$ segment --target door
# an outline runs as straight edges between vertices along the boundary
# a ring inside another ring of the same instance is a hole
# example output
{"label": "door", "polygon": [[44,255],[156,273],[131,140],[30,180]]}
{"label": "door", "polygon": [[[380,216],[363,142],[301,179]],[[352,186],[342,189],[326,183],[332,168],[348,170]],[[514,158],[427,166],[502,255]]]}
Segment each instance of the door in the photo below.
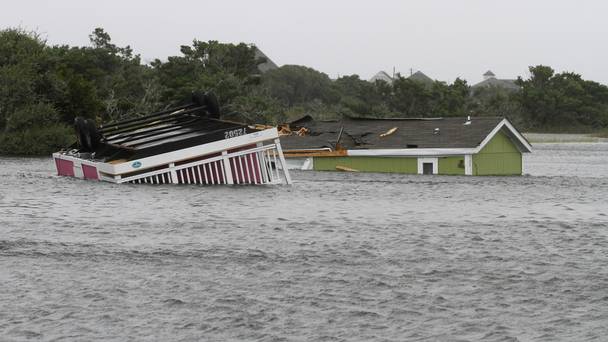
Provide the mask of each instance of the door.
{"label": "door", "polygon": [[438,158],[434,157],[425,157],[421,158],[418,158],[418,174],[427,174],[429,175],[438,174]]}
{"label": "door", "polygon": [[426,175],[433,174],[433,163],[431,162],[426,162],[424,163],[423,164],[423,174]]}

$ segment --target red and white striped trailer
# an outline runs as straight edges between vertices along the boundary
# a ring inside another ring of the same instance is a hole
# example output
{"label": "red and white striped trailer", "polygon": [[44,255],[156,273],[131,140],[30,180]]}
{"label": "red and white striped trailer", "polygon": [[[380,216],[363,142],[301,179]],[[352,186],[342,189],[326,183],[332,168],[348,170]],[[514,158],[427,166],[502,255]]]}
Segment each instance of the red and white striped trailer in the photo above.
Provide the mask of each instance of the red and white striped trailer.
{"label": "red and white striped trailer", "polygon": [[223,184],[292,184],[282,151],[277,128],[259,130],[252,126],[219,119],[216,104],[214,109],[213,99],[209,100],[209,95],[205,95],[191,104],[142,117],[113,123],[98,128],[89,120],[77,118],[75,123],[79,145],[53,154],[58,175],[117,183],[184,184],[214,185]]}

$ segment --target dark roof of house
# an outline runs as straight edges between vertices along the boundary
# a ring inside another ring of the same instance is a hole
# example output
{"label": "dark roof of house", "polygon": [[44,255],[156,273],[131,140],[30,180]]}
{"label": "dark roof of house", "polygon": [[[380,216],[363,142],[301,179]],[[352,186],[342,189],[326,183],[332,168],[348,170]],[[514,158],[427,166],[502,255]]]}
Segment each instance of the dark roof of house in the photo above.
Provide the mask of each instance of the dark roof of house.
{"label": "dark roof of house", "polygon": [[[465,124],[467,118],[457,117],[443,118],[395,119],[346,118],[342,120],[330,121],[315,121],[308,117],[290,123],[292,130],[305,127],[309,130],[309,134],[302,136],[293,135],[281,137],[281,144],[285,150],[328,148],[334,149],[341,130],[343,130],[340,145],[347,149],[444,148],[476,148],[504,118],[500,117],[475,117],[470,119],[470,124]],[[395,127],[398,129],[391,134],[383,137],[379,136]]]}
{"label": "dark roof of house", "polygon": [[370,82],[374,82],[378,80],[384,81],[388,83],[392,83],[393,82],[393,78],[384,71],[380,71],[374,75],[370,80]]}
{"label": "dark roof of house", "polygon": [[497,79],[492,77],[478,83],[472,86],[472,88],[489,87],[495,87],[502,88],[510,90],[518,90],[521,88],[516,84],[516,80],[508,79]]}
{"label": "dark roof of house", "polygon": [[271,70],[277,69],[279,67],[268,57],[256,46],[255,47],[255,58],[257,59],[261,58],[265,59],[265,62],[258,65],[258,70],[262,73],[264,73]]}
{"label": "dark roof of house", "polygon": [[414,73],[409,77],[406,79],[409,79],[427,84],[431,84],[435,81],[429,77],[422,72],[420,71],[418,71]]}

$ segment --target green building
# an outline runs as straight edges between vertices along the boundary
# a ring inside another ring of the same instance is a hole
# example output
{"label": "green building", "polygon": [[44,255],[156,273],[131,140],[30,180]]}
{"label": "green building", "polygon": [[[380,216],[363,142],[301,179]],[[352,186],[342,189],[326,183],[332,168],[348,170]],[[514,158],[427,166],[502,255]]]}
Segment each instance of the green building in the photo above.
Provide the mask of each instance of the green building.
{"label": "green building", "polygon": [[287,159],[288,168],[297,169],[327,171],[342,170],[368,172],[384,172],[414,174],[467,175],[521,175],[523,168],[522,153],[531,152],[531,145],[515,127],[505,118],[495,117],[455,118],[389,119],[350,118],[337,121],[316,121],[308,117],[290,123],[291,134],[281,136],[281,143]]}

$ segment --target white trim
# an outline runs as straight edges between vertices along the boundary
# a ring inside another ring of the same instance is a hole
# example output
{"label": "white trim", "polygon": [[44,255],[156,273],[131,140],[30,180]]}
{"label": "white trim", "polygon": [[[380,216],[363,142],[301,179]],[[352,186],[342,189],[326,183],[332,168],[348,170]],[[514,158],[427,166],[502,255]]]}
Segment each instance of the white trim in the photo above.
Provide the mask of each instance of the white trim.
{"label": "white trim", "polygon": [[74,162],[73,163],[74,177],[82,179],[84,178],[84,173],[82,168],[82,164],[80,161],[76,161]]}
{"label": "white trim", "polygon": [[347,156],[411,156],[415,157],[422,156],[439,156],[462,155],[477,153],[475,148],[426,148],[422,149],[418,148],[413,148],[411,149],[377,149],[355,150],[347,150]]}
{"label": "white trim", "polygon": [[434,175],[438,174],[438,158],[434,157],[436,158],[418,158],[417,161],[417,166],[418,174],[423,174],[423,164],[426,163],[432,163],[433,165],[433,173]]}
{"label": "white trim", "polygon": [[471,154],[465,154],[464,157],[465,175],[473,175],[473,164],[472,159],[473,159]]}
{"label": "white trim", "polygon": [[[225,172],[226,185],[227,184],[234,184],[233,177],[231,170],[230,161],[228,157],[227,158],[228,152],[226,151],[222,151],[222,159]],[[260,144],[257,144],[257,148],[259,149],[261,148]],[[260,167],[260,171],[261,173],[261,169]]]}
{"label": "white trim", "polygon": [[[277,137],[274,141],[274,142],[276,146],[276,150],[279,156],[279,160],[281,164],[281,167],[283,171],[283,176],[287,184],[292,184],[292,182],[286,163],[283,153],[279,138],[277,133]],[[277,130],[273,128],[276,133],[278,131]],[[275,160],[275,167],[279,168],[276,166],[276,162]],[[276,157],[276,152],[275,154],[275,159]],[[278,169],[277,172],[278,174]]]}
{"label": "white trim", "polygon": [[476,149],[474,153],[479,153],[492,139],[502,128],[506,126],[509,130],[519,141],[523,145],[526,150],[520,152],[531,152],[532,148],[525,138],[515,129],[507,119],[503,119],[486,137]]}
{"label": "white trim", "polygon": [[529,151],[523,151],[526,152],[532,152],[532,147],[524,136],[520,134],[518,130],[506,119],[504,119],[505,124],[509,129],[527,149]]}
{"label": "white trim", "polygon": [[288,170],[314,170],[314,158],[312,157],[302,157],[298,158],[290,157],[291,158],[286,158],[286,166]]}
{"label": "white trim", "polygon": [[[233,149],[242,146],[256,143],[262,141],[274,139],[278,137],[278,132],[275,128],[260,131],[232,138],[211,142],[196,146],[184,149],[151,156],[137,160],[142,164],[141,168],[149,168],[168,163],[166,161],[177,162],[191,158],[193,156],[200,156],[222,151],[228,149]],[[135,159],[127,162],[118,164],[112,164],[104,163],[100,164],[100,171],[109,174],[121,174],[137,170],[131,166]]]}

